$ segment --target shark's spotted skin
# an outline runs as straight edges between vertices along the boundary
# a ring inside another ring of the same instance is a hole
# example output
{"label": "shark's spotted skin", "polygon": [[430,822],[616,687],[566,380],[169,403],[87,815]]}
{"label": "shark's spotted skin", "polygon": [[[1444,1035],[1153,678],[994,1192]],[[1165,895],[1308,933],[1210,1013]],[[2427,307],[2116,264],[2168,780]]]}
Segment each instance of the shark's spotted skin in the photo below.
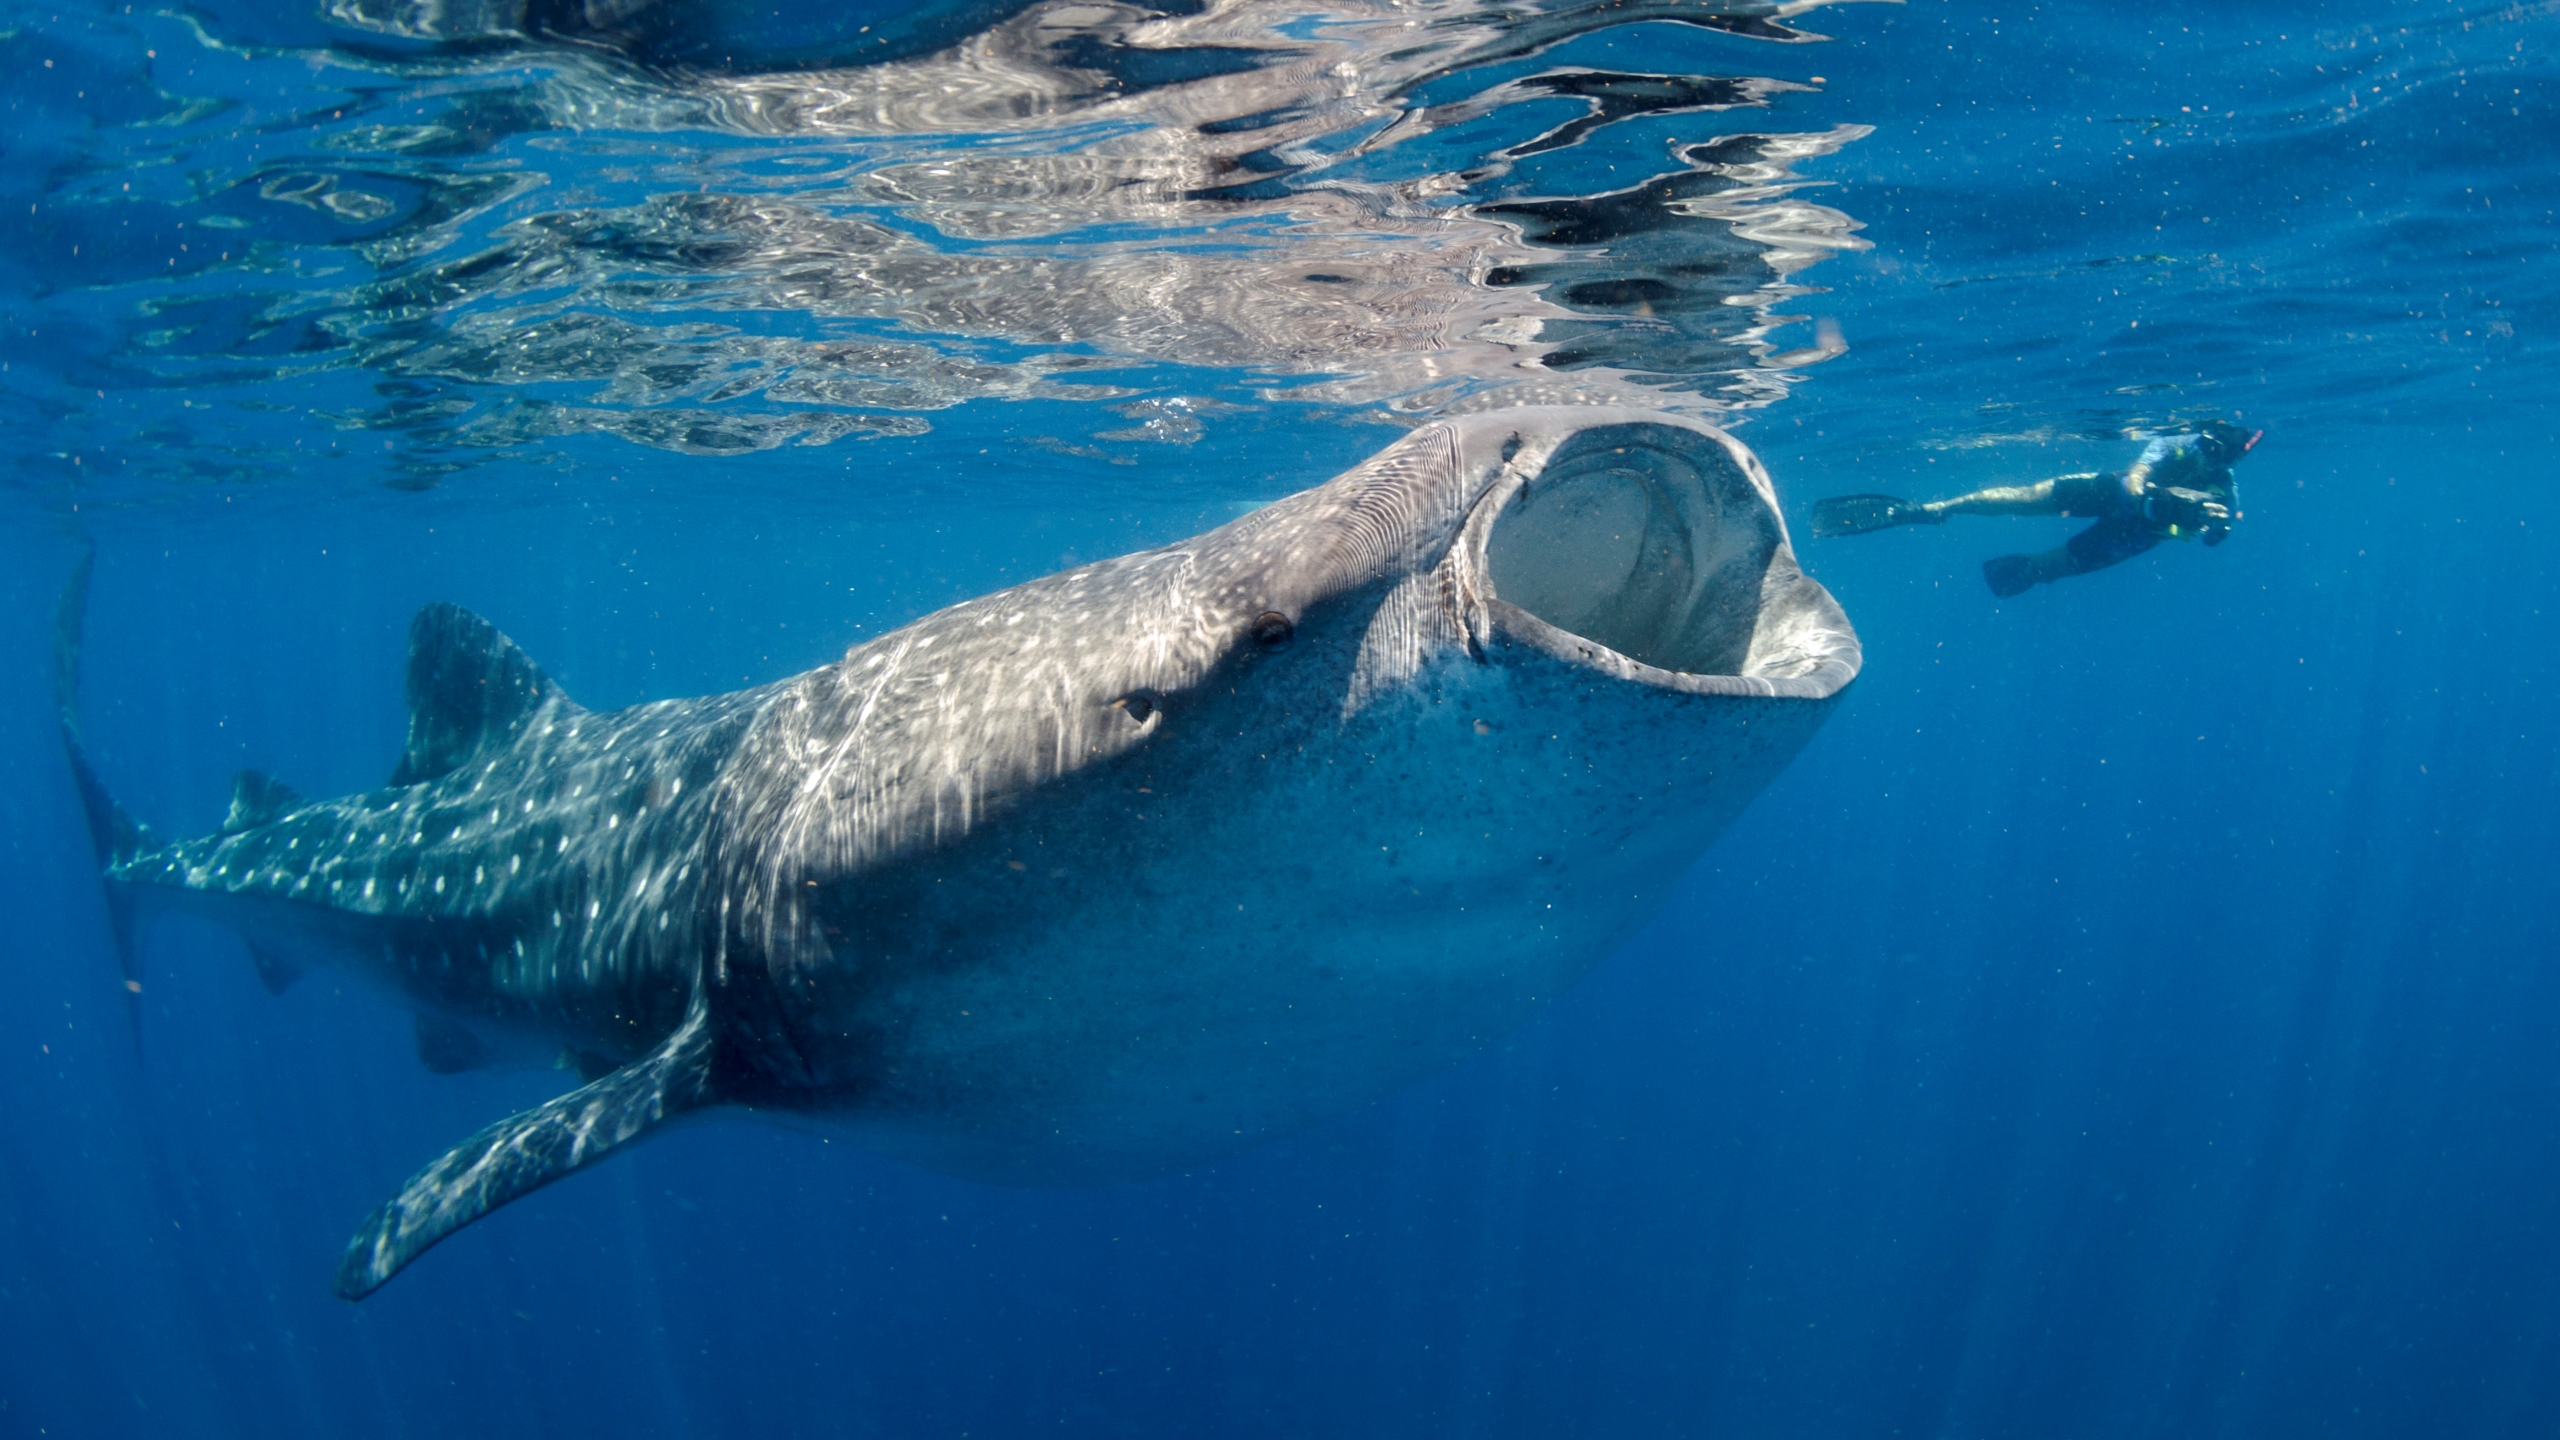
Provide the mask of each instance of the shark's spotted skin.
{"label": "shark's spotted skin", "polygon": [[82,572],[65,603],[64,730],[123,938],[153,910],[182,907],[238,926],[271,985],[321,962],[366,971],[419,1013],[421,1059],[451,1071],[517,1048],[569,1054],[589,1084],[477,1135],[412,1179],[350,1246],[339,1290],[362,1296],[450,1231],[686,1112],[725,1103],[826,1119],[891,1152],[950,1172],[1029,1184],[1102,1180],[1173,1170],[1336,1114],[1482,1047],[1531,1015],[1642,922],[1693,859],[1807,739],[1859,665],[1856,640],[1829,596],[1797,570],[1758,463],[1720,431],[1636,412],[1586,408],[1500,412],[1425,426],[1350,474],[1184,543],[1051,576],[923,618],[804,676],[727,696],[585,712],[483,620],[439,605],[412,630],[409,745],[388,789],[314,803],[245,774],[222,832],[163,848],[105,798],[70,712]]}
{"label": "shark's spotted skin", "polygon": [[[295,807],[260,823],[125,858],[106,871],[142,905],[176,903],[233,920],[283,975],[315,963],[343,963],[385,983],[428,1014],[555,1041],[576,1054],[626,1060],[655,1047],[685,1010],[702,946],[703,845],[718,775],[771,690],[585,712],[545,684],[509,722],[440,752],[417,741],[437,719],[416,720],[403,774],[448,767],[407,784]],[[430,607],[414,626],[412,672],[512,655],[513,646],[489,626],[450,607]]]}

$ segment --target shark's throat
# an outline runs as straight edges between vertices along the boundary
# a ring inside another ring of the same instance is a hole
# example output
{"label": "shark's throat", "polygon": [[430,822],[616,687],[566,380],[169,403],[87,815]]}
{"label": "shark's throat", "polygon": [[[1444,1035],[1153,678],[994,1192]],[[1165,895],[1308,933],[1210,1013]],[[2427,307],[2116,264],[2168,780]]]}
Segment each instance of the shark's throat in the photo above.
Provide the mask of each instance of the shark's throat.
{"label": "shark's throat", "polygon": [[1740,473],[1711,448],[1664,443],[1692,438],[1682,432],[1627,427],[1586,434],[1567,444],[1533,480],[1493,499],[1504,506],[1485,547],[1489,575],[1496,595],[1556,627],[1657,669],[1699,675],[1740,675],[1744,670],[1761,609],[1763,578],[1782,540],[1766,505]]}

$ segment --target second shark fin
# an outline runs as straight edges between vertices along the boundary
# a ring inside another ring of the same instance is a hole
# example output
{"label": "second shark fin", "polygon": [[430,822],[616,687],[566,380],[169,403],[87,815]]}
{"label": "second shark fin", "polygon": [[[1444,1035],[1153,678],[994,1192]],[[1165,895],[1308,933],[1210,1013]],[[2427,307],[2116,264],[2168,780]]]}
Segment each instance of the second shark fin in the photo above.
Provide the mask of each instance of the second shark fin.
{"label": "second shark fin", "polygon": [[353,1301],[369,1295],[436,1242],[491,1211],[607,1156],[669,1119],[716,1102],[710,1069],[716,1044],[705,991],[698,988],[683,1023],[657,1049],[585,1086],[485,1128],[426,1167],[363,1223],[344,1253],[334,1284],[337,1295]]}
{"label": "second shark fin", "polygon": [[249,942],[247,946],[256,972],[264,988],[271,994],[282,994],[303,975],[305,967],[286,951]]}
{"label": "second shark fin", "polygon": [[287,785],[257,770],[244,769],[235,773],[233,797],[225,820],[217,833],[223,835],[235,834],[263,826],[304,805],[303,797]]}

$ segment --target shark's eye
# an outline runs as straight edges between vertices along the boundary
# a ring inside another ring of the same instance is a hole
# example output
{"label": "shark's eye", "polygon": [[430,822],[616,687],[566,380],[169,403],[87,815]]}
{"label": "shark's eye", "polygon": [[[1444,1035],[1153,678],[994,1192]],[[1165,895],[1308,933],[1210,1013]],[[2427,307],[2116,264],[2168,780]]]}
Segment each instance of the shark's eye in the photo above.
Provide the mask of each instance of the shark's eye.
{"label": "shark's eye", "polygon": [[1287,649],[1294,640],[1294,625],[1288,617],[1276,611],[1268,611],[1257,616],[1250,627],[1249,635],[1256,648],[1264,653],[1276,653]]}

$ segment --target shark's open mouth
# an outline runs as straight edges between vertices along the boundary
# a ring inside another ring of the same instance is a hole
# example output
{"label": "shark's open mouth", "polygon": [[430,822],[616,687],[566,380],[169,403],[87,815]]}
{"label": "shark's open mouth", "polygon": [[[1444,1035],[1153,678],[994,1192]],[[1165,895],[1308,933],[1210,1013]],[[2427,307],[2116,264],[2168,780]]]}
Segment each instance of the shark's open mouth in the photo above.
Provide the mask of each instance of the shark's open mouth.
{"label": "shark's open mouth", "polygon": [[1484,496],[1468,532],[1497,625],[1539,648],[1649,682],[1692,689],[1826,696],[1857,673],[1858,643],[1836,602],[1797,568],[1767,482],[1747,450],[1717,431],[1654,420],[1578,429],[1554,444],[1541,464],[1526,450]]}

